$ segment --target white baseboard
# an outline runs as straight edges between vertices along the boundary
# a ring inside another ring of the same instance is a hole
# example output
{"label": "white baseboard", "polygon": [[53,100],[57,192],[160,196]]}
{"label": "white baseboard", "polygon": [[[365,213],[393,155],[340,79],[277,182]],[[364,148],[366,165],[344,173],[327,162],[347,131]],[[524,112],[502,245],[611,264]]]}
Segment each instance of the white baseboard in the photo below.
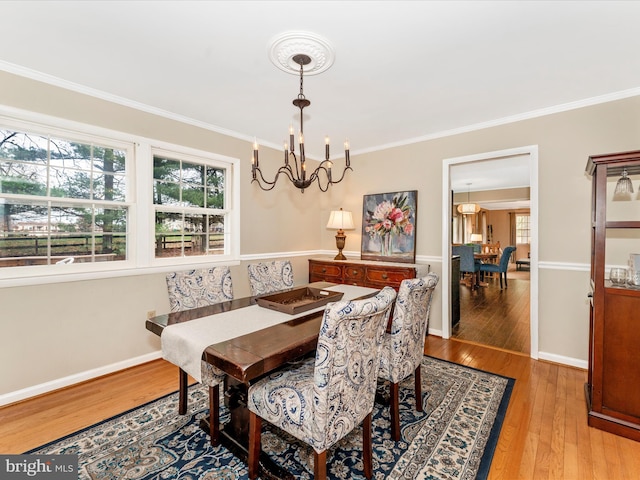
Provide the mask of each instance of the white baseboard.
{"label": "white baseboard", "polygon": [[428,330],[428,334],[440,337],[442,337],[442,330],[438,330],[430,328]]}
{"label": "white baseboard", "polygon": [[574,367],[579,368],[586,370],[588,369],[588,362],[585,360],[581,360],[576,358],[563,356],[555,354],[544,352],[538,352],[538,359]]}
{"label": "white baseboard", "polygon": [[72,385],[108,374],[157,359],[161,357],[161,351],[157,351],[151,353],[119,362],[54,380],[30,387],[0,395],[0,406],[6,405]]}

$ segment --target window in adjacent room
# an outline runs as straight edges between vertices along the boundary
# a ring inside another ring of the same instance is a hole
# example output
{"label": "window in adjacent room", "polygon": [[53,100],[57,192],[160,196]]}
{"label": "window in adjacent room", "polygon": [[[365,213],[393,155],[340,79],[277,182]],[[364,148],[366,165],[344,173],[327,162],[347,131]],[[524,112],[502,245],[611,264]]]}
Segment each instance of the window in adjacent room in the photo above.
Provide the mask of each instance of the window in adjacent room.
{"label": "window in adjacent room", "polygon": [[516,244],[530,244],[530,214],[516,214]]}

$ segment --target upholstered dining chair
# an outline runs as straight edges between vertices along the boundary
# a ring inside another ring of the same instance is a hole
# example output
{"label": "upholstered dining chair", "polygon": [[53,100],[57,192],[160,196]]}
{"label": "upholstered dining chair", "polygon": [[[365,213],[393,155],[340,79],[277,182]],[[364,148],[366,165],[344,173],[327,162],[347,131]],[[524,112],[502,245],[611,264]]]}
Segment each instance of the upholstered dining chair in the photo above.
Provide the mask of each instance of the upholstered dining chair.
{"label": "upholstered dining chair", "polygon": [[[219,303],[233,299],[232,281],[229,267],[214,267],[205,269],[198,269],[167,274],[166,278],[171,312],[175,312]],[[201,383],[209,388],[210,425],[209,430],[212,445],[217,445],[219,440],[219,386],[224,380],[225,375],[222,371],[201,360]],[[184,415],[187,409],[187,393],[188,375],[181,367],[179,371],[179,414]]]}
{"label": "upholstered dining chair", "polygon": [[274,261],[270,262],[263,262],[247,265],[252,296],[263,295],[293,287],[294,282],[292,265],[290,261]]}
{"label": "upholstered dining chair", "polygon": [[507,279],[507,272],[509,260],[511,255],[516,249],[514,246],[506,246],[503,251],[499,263],[496,264],[484,263],[480,266],[480,271],[485,273],[490,272],[495,272],[499,273],[500,279],[500,288],[503,289],[503,275],[504,277],[504,288],[508,288]]}
{"label": "upholstered dining chair", "polygon": [[416,408],[418,412],[423,412],[421,382],[421,363],[424,353],[425,338],[428,327],[430,309],[433,293],[439,281],[438,274],[430,273],[423,278],[407,279],[403,280],[397,294],[390,331],[385,333],[380,358],[380,369],[378,377],[390,382],[390,405],[391,435],[394,441],[400,440],[399,403],[399,383],[414,372],[414,384]]}
{"label": "upholstered dining chair", "polygon": [[323,315],[315,357],[268,375],[249,387],[247,405],[250,413],[249,422],[249,478],[256,479],[261,445],[261,427],[263,419],[311,446],[314,451],[314,476],[317,480],[326,478],[326,451],[359,425],[363,423],[363,459],[365,476],[370,480],[372,473],[371,417],[375,399],[376,381],[380,364],[379,354],[391,307],[396,296],[395,289],[385,286],[375,297],[360,300],[340,301],[328,304]]}
{"label": "upholstered dining chair", "polygon": [[479,286],[479,282],[480,262],[476,261],[474,254],[474,247],[469,245],[458,245],[456,246],[452,246],[452,255],[456,255],[460,256],[460,273],[470,273],[472,276],[471,288],[475,288]]}

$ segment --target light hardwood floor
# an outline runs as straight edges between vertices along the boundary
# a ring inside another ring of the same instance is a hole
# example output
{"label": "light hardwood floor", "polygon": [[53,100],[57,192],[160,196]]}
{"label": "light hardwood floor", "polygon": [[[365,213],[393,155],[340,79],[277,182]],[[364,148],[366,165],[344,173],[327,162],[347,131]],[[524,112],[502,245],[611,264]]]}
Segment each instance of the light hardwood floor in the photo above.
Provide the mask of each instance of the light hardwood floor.
{"label": "light hardwood floor", "polygon": [[[515,378],[515,385],[490,471],[489,479],[567,479],[640,479],[640,443],[588,427],[583,389],[586,371],[531,359],[526,356],[459,341],[428,336],[424,352],[435,357]],[[147,364],[0,409],[0,453],[20,453],[124,411],[177,389],[177,368],[159,359]]]}

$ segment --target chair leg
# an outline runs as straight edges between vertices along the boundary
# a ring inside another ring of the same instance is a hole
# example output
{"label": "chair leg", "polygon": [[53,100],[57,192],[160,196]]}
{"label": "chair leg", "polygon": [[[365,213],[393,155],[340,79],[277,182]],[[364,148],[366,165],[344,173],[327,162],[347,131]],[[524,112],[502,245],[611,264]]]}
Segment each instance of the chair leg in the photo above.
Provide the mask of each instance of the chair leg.
{"label": "chair leg", "polygon": [[259,467],[259,460],[261,448],[261,427],[262,419],[252,411],[249,411],[249,434],[248,457],[249,479],[253,480],[257,478]]}
{"label": "chair leg", "polygon": [[504,274],[504,278],[505,288],[509,287],[508,286],[507,281],[507,273],[505,270]]}
{"label": "chair leg", "polygon": [[326,450],[320,453],[319,453],[314,450],[314,480],[326,480],[327,473],[326,462]]}
{"label": "chair leg", "polygon": [[500,289],[503,289],[503,276],[502,272],[499,273],[500,281]]}
{"label": "chair leg", "polygon": [[419,363],[414,373],[415,391],[416,411],[423,412],[422,398],[421,385],[421,367]]}
{"label": "chair leg", "polygon": [[179,407],[178,405],[179,414],[182,415],[186,414],[187,408],[187,399],[188,379],[188,375],[184,370],[180,368],[179,371]]}
{"label": "chair leg", "polygon": [[372,478],[372,459],[373,455],[372,442],[371,432],[372,428],[372,414],[371,412],[363,419],[363,458],[364,476],[369,480]]}
{"label": "chair leg", "polygon": [[219,394],[220,396],[219,385],[209,387],[209,408],[210,412],[209,417],[209,430],[211,445],[215,447],[219,444]]}
{"label": "chair leg", "polygon": [[394,441],[400,441],[399,409],[399,384],[397,383],[390,382],[390,414],[391,432],[391,436]]}

